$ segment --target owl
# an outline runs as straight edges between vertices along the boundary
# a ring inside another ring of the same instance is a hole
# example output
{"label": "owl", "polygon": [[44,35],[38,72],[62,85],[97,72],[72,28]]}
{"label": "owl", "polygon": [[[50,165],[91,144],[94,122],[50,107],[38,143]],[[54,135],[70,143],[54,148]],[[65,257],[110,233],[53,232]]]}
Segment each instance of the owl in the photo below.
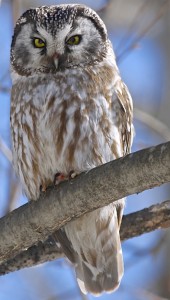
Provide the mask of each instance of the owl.
{"label": "owl", "polygon": [[[71,176],[88,170],[123,156],[130,152],[133,136],[132,114],[133,114],[132,100],[126,85],[122,82],[116,62],[114,52],[104,24],[95,11],[83,5],[73,4],[45,6],[27,10],[17,21],[11,45],[11,70],[12,82],[11,105],[11,130],[14,168],[21,182],[28,199],[35,200],[39,199],[40,192],[50,185],[67,179]],[[116,290],[120,283],[124,270],[122,253],[119,233],[125,200],[121,199],[111,204],[95,210],[71,222],[56,232],[55,239],[60,242],[64,253],[74,265],[79,286],[83,293],[89,292],[95,295]]]}

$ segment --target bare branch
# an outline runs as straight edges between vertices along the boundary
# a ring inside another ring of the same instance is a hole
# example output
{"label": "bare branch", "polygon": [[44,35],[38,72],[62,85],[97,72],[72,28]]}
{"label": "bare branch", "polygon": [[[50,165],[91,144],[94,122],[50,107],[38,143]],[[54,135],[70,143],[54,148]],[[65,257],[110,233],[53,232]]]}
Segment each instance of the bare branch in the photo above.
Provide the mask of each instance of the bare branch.
{"label": "bare branch", "polygon": [[12,6],[13,20],[14,26],[17,20],[21,14],[22,10],[22,1],[20,0],[12,0]]}
{"label": "bare branch", "polygon": [[[3,212],[3,215],[5,215],[10,212],[14,209],[15,209],[16,205],[16,203],[22,193],[21,185],[20,184],[18,180],[13,180],[13,178],[11,179],[11,183],[9,183],[10,188],[9,193],[9,197],[5,208]],[[9,178],[11,175],[11,178],[13,174],[10,174]]]}
{"label": "bare branch", "polygon": [[0,92],[5,93],[10,93],[11,89],[11,88],[3,86],[0,85]]}
{"label": "bare branch", "polygon": [[151,21],[149,25],[142,30],[140,34],[139,34],[135,37],[133,39],[130,43],[121,53],[117,55],[117,61],[120,65],[120,63],[124,58],[126,56],[133,50],[140,41],[153,27],[162,17],[166,12],[167,10],[168,4],[169,6],[169,1],[167,0],[165,0],[160,9],[159,12],[155,18]]}
{"label": "bare branch", "polygon": [[121,240],[125,240],[134,237],[138,236],[142,234],[147,233],[156,229],[165,228],[166,228],[170,227],[170,199],[169,201],[162,202],[164,203],[154,205],[148,208],[146,208],[140,211],[129,214],[124,216],[121,228]]}
{"label": "bare branch", "polygon": [[136,288],[133,290],[132,288],[131,291],[132,295],[136,297],[134,298],[138,297],[136,298],[140,300],[142,299],[153,300],[170,300],[167,298],[165,298],[153,293],[151,293],[151,292],[141,288]]}
{"label": "bare branch", "polygon": [[1,137],[0,138],[0,150],[9,161],[11,164],[12,160],[12,152],[11,151],[5,143]]}
{"label": "bare branch", "polygon": [[[154,205],[150,207],[134,213],[129,214],[124,216],[121,228],[121,240],[123,241],[130,238],[141,235],[141,234],[152,231],[156,229],[170,227],[170,201],[166,201],[162,203]],[[45,243],[39,242],[38,244],[33,246],[19,254],[15,257],[11,259],[0,265],[0,275],[2,275],[19,270],[25,267],[29,267],[34,266],[38,264],[57,259],[64,256],[61,249],[59,245],[49,238]]]}
{"label": "bare branch", "polygon": [[168,126],[153,116],[137,108],[134,108],[134,117],[138,120],[142,122],[148,126],[153,130],[163,137],[166,140],[164,141],[169,141],[170,139],[170,128],[168,128]]}
{"label": "bare branch", "polygon": [[[97,208],[101,207],[130,194],[138,193],[170,181],[170,142],[146,149],[145,149],[95,168],[87,173],[83,173],[71,181],[62,183],[56,187],[49,187],[45,194],[44,192],[36,202],[32,201],[28,204],[24,205],[1,219],[0,220],[0,257],[1,263],[5,260],[12,258],[23,250],[35,244],[39,241],[44,241],[51,234],[71,220]],[[144,229],[147,231],[147,227]]]}
{"label": "bare branch", "polygon": [[44,243],[40,242],[36,245],[33,246],[28,249],[23,251],[17,255],[13,258],[7,261],[0,265],[0,275],[2,275],[22,269],[26,267],[29,267],[49,261],[57,259],[63,257],[64,255],[61,248],[52,240],[48,240]]}
{"label": "bare branch", "polygon": [[124,45],[126,45],[128,40],[128,45],[131,41],[132,44],[130,45],[134,45],[132,33],[134,31],[134,27],[136,30],[136,27],[139,21],[139,17],[142,15],[144,15],[144,11],[148,8],[148,1],[144,0],[146,1],[143,1],[139,7],[139,8],[130,25],[128,26],[127,30],[115,49],[115,51],[118,55],[119,49],[123,49]]}
{"label": "bare branch", "polygon": [[102,7],[97,10],[97,12],[100,16],[106,13],[106,10],[109,8],[110,4],[113,0],[106,0],[106,2]]}
{"label": "bare branch", "polygon": [[1,82],[2,82],[7,79],[8,79],[8,78],[10,75],[10,71],[8,68],[3,74],[2,76],[1,74],[0,81]]}

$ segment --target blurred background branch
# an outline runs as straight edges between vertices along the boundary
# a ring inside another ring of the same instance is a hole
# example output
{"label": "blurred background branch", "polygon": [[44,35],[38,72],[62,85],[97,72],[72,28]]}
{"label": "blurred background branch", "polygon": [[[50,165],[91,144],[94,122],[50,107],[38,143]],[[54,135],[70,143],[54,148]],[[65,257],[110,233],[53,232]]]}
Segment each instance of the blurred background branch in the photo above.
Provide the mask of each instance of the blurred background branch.
{"label": "blurred background branch", "polygon": [[10,163],[12,162],[12,152],[11,151],[1,137],[0,138],[0,150]]}
{"label": "blurred background branch", "polygon": [[146,125],[152,130],[159,134],[160,136],[164,138],[165,141],[170,141],[170,128],[165,124],[157,118],[146,112],[136,107],[134,109],[134,117],[139,121],[140,121]]}

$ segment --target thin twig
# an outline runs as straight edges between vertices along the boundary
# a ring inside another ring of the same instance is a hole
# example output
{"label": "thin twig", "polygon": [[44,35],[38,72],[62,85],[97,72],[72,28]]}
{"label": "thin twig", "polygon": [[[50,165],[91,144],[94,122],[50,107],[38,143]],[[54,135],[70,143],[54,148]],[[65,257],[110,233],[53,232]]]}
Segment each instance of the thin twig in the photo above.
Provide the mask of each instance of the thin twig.
{"label": "thin twig", "polygon": [[9,75],[10,74],[10,70],[6,70],[2,76],[0,78],[0,82],[4,81]]}
{"label": "thin twig", "polygon": [[3,86],[0,85],[0,92],[5,93],[10,93],[11,89],[11,88]]}
{"label": "thin twig", "polygon": [[8,160],[11,164],[12,161],[12,153],[8,146],[6,144],[0,136],[0,150]]}
{"label": "thin twig", "polygon": [[101,8],[97,10],[97,13],[100,15],[105,13],[108,8],[110,4],[113,0],[106,0],[106,2]]}
{"label": "thin twig", "polygon": [[146,289],[139,288],[135,288],[132,293],[136,296],[137,296],[139,300],[140,299],[144,300],[142,299],[153,300],[170,300],[167,298],[165,298],[161,296],[155,294],[151,292],[146,290]]}
{"label": "thin twig", "polygon": [[22,188],[21,190],[21,186],[18,180],[14,180],[13,175],[12,173],[11,176],[11,182],[13,183],[9,184],[10,188],[9,192],[9,196],[6,207],[5,206],[4,215],[5,215],[15,209],[17,200],[18,200],[21,194]]}
{"label": "thin twig", "polygon": [[158,14],[151,22],[147,27],[143,29],[141,33],[135,37],[134,38],[132,42],[119,54],[117,56],[117,61],[120,65],[120,63],[125,57],[125,55],[128,55],[135,47],[139,42],[153,27],[162,17],[167,10],[167,5],[169,4],[169,0],[166,0],[164,4],[162,6]]}
{"label": "thin twig", "polygon": [[135,107],[134,110],[134,117],[138,120],[145,124],[149,127],[156,132],[166,140],[164,141],[169,141],[170,139],[170,128],[168,128],[168,126],[159,120],[155,117],[146,112],[143,111],[138,108]]}
{"label": "thin twig", "polygon": [[[122,49],[125,44],[126,44],[127,40],[128,40],[129,44],[131,40],[134,45],[133,38],[133,37],[134,36],[130,35],[132,31],[135,27],[136,30],[136,25],[138,24],[138,20],[140,16],[144,11],[147,7],[148,3],[149,2],[145,0],[145,1],[141,3],[141,5],[137,11],[136,15],[135,16],[127,30],[124,35],[119,42],[116,48],[115,47],[115,52],[118,53],[119,49]],[[128,38],[129,39],[130,36],[130,40],[129,41]],[[119,54],[118,55],[119,57]]]}
{"label": "thin twig", "polygon": [[12,0],[12,6],[13,20],[14,26],[17,20],[21,14],[22,10],[22,4],[23,4],[21,0]]}
{"label": "thin twig", "polygon": [[153,256],[160,252],[161,248],[165,245],[166,238],[167,236],[167,232],[165,232],[153,246],[148,248],[149,247],[138,247],[133,244],[134,245],[126,245],[126,251],[128,248],[128,252],[130,252],[133,259],[129,259],[126,263],[126,270],[132,267],[138,263],[140,262],[141,264],[141,259],[146,257],[149,254]]}

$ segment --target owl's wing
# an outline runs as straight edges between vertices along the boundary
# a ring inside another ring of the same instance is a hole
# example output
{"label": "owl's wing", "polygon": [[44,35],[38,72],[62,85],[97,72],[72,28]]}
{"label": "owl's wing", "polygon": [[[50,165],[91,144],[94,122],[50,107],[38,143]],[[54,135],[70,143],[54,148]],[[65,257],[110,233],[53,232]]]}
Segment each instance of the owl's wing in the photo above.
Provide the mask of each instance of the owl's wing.
{"label": "owl's wing", "polygon": [[75,264],[75,258],[76,254],[73,248],[71,243],[68,238],[65,232],[64,228],[62,228],[58,230],[54,233],[53,232],[52,238],[53,238],[55,242],[59,242],[62,247],[62,248],[64,252],[64,253],[70,261],[74,264]]}
{"label": "owl's wing", "polygon": [[134,130],[132,122],[133,114],[133,105],[131,96],[127,87],[121,80],[117,82],[113,96],[113,104],[116,96],[116,98],[120,107],[119,111],[118,126],[120,134],[123,156],[129,153],[130,153],[134,134]]}

